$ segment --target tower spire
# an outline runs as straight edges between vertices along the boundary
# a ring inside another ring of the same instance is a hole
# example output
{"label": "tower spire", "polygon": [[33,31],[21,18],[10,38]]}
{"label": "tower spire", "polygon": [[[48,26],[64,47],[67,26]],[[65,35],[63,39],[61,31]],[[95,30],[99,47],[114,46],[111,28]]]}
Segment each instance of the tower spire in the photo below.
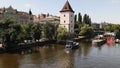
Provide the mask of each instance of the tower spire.
{"label": "tower spire", "polygon": [[73,12],[74,13],[73,9],[72,9],[70,4],[68,0],[67,0],[64,6],[60,12]]}

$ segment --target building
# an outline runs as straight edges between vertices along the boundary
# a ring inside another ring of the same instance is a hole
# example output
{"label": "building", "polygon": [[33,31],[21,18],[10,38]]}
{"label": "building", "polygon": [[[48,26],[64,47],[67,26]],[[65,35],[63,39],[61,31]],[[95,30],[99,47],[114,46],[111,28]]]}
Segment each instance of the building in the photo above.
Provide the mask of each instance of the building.
{"label": "building", "polygon": [[48,22],[53,23],[59,25],[60,23],[60,17],[51,15],[50,15],[45,18],[40,20],[40,23],[47,23]]}
{"label": "building", "polygon": [[47,14],[41,14],[34,16],[34,23],[38,22],[42,24],[44,24],[48,22],[51,23],[55,23],[53,24],[59,25],[60,21],[60,17],[59,16],[55,16]]}
{"label": "building", "polygon": [[31,10],[28,11],[30,12],[17,11],[17,9],[13,9],[12,6],[7,7],[9,8],[0,8],[0,20],[5,19],[3,18],[9,17],[14,19],[18,22],[20,23],[24,23],[33,22],[33,16]]}
{"label": "building", "polygon": [[98,23],[92,23],[92,27],[95,29],[100,29],[100,24]]}
{"label": "building", "polygon": [[101,22],[100,25],[101,30],[102,29],[108,25],[110,23],[105,22]]}
{"label": "building", "polygon": [[41,22],[39,21],[49,16],[49,14],[45,14],[41,13],[43,14],[34,15],[34,19],[33,17],[34,21],[35,22]]}
{"label": "building", "polygon": [[60,12],[60,25],[58,26],[66,28],[67,30],[70,34],[71,35],[75,34],[74,33],[74,12],[68,1],[69,0],[67,0],[64,6]]}

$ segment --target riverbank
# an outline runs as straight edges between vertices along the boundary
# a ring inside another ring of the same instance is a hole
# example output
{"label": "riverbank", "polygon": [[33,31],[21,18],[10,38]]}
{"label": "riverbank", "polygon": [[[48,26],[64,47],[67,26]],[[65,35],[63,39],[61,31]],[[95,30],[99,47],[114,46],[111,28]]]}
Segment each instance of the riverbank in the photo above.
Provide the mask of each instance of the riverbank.
{"label": "riverbank", "polygon": [[[34,42],[24,43],[20,43],[17,45],[15,46],[17,47],[11,48],[7,50],[4,48],[0,48],[0,53],[6,53],[13,52],[11,53],[16,52],[20,52],[20,51],[32,49],[34,47],[41,47],[47,45],[45,46],[50,46],[52,44],[65,45],[66,43],[66,41],[65,40],[58,42],[56,41],[58,40],[49,40],[45,41],[40,41]],[[74,38],[73,41],[79,42],[80,41],[86,40],[88,38],[82,37],[78,38]]]}
{"label": "riverbank", "polygon": [[0,53],[15,53],[16,51],[16,53],[21,51],[24,50],[33,49],[31,48],[39,46],[40,47],[45,45],[56,44],[56,40],[51,40],[47,41],[43,41],[37,42],[23,43],[19,43],[18,45],[15,46],[17,47],[11,48],[7,50],[3,47],[0,48]]}

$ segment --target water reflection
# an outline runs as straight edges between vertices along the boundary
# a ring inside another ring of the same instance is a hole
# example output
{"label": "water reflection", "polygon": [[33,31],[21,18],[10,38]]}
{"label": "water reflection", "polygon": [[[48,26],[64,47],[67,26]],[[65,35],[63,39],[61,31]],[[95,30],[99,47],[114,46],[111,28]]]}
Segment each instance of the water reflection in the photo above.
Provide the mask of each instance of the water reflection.
{"label": "water reflection", "polygon": [[79,47],[80,45],[79,49],[73,50],[69,49],[65,49],[65,46],[63,45],[55,45],[40,47],[32,48],[34,49],[38,51],[38,52],[26,54],[0,54],[0,68],[108,68],[106,67],[113,68],[119,68],[120,66],[120,44],[108,45],[109,44],[101,45],[92,45],[91,43],[85,42],[80,42]]}
{"label": "water reflection", "polygon": [[92,44],[88,42],[82,42],[78,45],[80,45],[80,50],[83,55],[83,56],[87,56],[89,53],[91,49]]}
{"label": "water reflection", "polygon": [[1,54],[0,57],[0,68],[19,68],[19,60],[23,57],[19,55],[18,54],[14,54],[10,55],[11,54],[7,55],[9,54]]}

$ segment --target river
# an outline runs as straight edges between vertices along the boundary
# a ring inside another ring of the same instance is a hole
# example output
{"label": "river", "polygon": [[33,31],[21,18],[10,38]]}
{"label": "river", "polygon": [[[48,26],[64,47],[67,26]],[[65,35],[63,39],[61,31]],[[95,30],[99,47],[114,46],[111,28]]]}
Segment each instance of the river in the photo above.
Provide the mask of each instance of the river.
{"label": "river", "polygon": [[120,68],[120,44],[106,44],[99,46],[94,46],[90,43],[82,42],[80,42],[79,47],[80,45],[79,49],[73,50],[69,50],[65,49],[64,45],[55,45],[40,47],[38,48],[39,52],[35,53],[21,54],[0,54],[0,68]]}

